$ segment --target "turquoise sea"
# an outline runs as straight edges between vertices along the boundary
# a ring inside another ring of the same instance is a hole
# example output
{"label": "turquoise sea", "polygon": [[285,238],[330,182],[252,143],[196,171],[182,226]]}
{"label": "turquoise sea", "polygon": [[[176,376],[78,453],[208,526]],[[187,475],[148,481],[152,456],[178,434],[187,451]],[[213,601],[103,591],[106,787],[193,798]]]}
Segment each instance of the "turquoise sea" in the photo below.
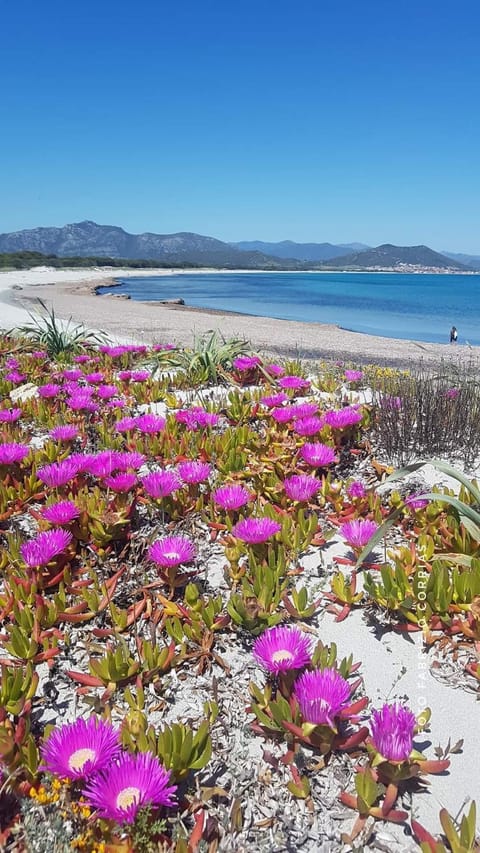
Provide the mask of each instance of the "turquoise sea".
{"label": "turquoise sea", "polygon": [[114,292],[129,294],[133,300],[148,301],[183,298],[187,305],[282,319],[335,324],[350,330],[388,337],[448,343],[450,326],[457,326],[459,343],[480,345],[480,275],[361,273],[259,273],[244,274],[187,274],[158,277],[128,278]]}

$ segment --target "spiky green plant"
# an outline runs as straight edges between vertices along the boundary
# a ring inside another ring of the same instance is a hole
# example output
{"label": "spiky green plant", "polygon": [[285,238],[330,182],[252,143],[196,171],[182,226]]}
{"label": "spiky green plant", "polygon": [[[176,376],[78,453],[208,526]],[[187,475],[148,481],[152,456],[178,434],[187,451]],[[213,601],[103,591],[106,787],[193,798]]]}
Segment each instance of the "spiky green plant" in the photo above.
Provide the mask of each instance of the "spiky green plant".
{"label": "spiky green plant", "polygon": [[18,327],[8,333],[19,335],[45,347],[48,354],[51,358],[56,358],[65,353],[72,353],[77,352],[92,344],[106,343],[108,339],[105,333],[90,331],[82,324],[74,324],[71,316],[67,321],[58,320],[53,307],[49,309],[44,301],[39,298],[38,302],[44,313],[33,314],[28,312],[32,322]]}
{"label": "spiky green plant", "polygon": [[234,358],[251,353],[251,345],[247,340],[238,338],[226,338],[217,330],[210,330],[204,334],[194,338],[193,346],[175,353],[172,360],[174,365],[185,371],[189,378],[198,382],[218,384],[219,380],[224,378],[225,371],[231,370]]}

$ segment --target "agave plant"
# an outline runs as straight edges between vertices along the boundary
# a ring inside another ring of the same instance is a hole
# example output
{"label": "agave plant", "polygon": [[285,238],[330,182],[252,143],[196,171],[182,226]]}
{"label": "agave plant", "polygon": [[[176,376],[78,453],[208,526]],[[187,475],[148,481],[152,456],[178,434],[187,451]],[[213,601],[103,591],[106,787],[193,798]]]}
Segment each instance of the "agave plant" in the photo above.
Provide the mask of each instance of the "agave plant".
{"label": "agave plant", "polygon": [[55,314],[53,307],[49,309],[44,301],[39,298],[38,302],[45,313],[35,314],[29,313],[32,322],[16,328],[9,333],[26,337],[32,341],[45,347],[48,354],[51,358],[55,358],[64,353],[72,353],[83,349],[86,345],[91,344],[105,343],[107,339],[106,333],[87,330],[83,324],[73,324],[72,316],[66,321],[59,320]]}
{"label": "agave plant", "polygon": [[226,338],[217,330],[211,330],[199,337],[194,337],[193,347],[177,352],[173,359],[174,365],[184,370],[188,377],[197,381],[216,384],[224,375],[224,371],[231,369],[233,360],[239,356],[251,353],[251,345],[247,340],[236,338]]}

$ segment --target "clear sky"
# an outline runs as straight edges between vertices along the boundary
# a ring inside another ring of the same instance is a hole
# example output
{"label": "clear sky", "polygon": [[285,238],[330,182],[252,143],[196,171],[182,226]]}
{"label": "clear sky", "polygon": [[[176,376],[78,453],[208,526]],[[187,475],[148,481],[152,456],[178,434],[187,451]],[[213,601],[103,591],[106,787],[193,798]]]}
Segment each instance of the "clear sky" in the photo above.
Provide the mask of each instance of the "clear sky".
{"label": "clear sky", "polygon": [[4,0],[2,5],[0,177],[0,232],[91,219],[103,224],[117,224],[133,232],[193,231],[231,241],[246,239],[416,244],[425,243],[436,249],[480,253],[480,3],[476,0],[235,0],[43,0]]}

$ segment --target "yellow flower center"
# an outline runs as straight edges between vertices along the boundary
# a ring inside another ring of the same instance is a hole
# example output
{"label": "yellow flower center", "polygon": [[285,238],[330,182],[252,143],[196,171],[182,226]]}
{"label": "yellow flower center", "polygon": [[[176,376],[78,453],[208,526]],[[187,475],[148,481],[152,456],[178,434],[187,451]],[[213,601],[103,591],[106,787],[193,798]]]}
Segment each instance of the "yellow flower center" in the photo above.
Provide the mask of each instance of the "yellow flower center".
{"label": "yellow flower center", "polygon": [[134,803],[139,801],[140,797],[140,789],[133,786],[131,786],[124,789],[118,794],[116,802],[117,807],[123,810],[127,809]]}
{"label": "yellow flower center", "polygon": [[280,649],[273,653],[272,658],[272,663],[280,663],[284,661],[293,661],[293,654],[289,651],[285,649]]}
{"label": "yellow flower center", "polygon": [[82,770],[87,762],[91,761],[96,758],[96,753],[93,749],[87,748],[82,748],[73,752],[69,758],[68,763],[70,770],[74,771]]}

